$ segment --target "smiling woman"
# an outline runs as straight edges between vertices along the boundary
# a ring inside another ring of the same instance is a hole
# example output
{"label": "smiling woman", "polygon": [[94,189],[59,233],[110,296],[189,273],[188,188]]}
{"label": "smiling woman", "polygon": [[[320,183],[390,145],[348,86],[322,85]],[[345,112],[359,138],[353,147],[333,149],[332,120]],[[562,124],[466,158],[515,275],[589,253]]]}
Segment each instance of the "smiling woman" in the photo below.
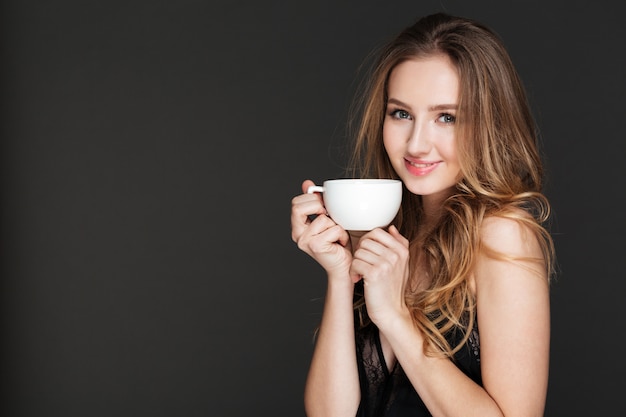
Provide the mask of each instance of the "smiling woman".
{"label": "smiling woman", "polygon": [[[0,296],[2,344],[0,358],[0,416],[126,417],[217,416],[303,416],[303,392],[327,286],[326,273],[290,240],[285,207],[307,177],[317,182],[342,176],[347,148],[354,147],[345,130],[349,105],[346,101],[366,73],[362,61],[371,62],[369,51],[414,22],[412,18],[443,10],[485,22],[501,36],[528,90],[547,163],[545,191],[555,212],[550,226],[558,248],[559,276],[551,282],[550,375],[545,417],[626,415],[621,385],[610,382],[626,368],[626,356],[596,353],[626,314],[623,244],[611,244],[615,236],[626,236],[623,205],[626,174],[622,146],[626,137],[625,26],[613,0],[557,2],[544,1],[364,0],[301,2],[242,0],[235,1],[159,0],[4,0],[0,2],[1,122]],[[502,88],[509,73],[497,59],[488,67],[469,62],[487,44],[464,36],[458,40],[475,51],[450,60],[459,76],[459,96],[456,109],[439,109],[454,118],[457,157],[463,177],[459,195],[445,203],[449,216],[433,234],[412,226],[410,218],[425,220],[422,202],[405,188],[402,214],[393,222],[433,272],[448,268],[435,289],[446,288],[444,276],[462,276],[471,235],[461,227],[478,224],[474,216],[488,196],[499,204],[498,192],[536,172],[522,174],[506,164],[523,167],[508,114],[524,115],[524,106],[515,110],[517,93]],[[382,159],[362,158],[360,167],[373,161],[371,176],[397,177],[383,148],[382,125],[391,101],[385,101],[384,84],[369,95],[372,123],[361,139],[372,138],[372,143],[358,148]],[[518,317],[499,316],[482,304],[477,313],[479,324],[463,351],[478,352],[486,370],[497,358],[487,352],[494,335],[484,317],[500,317],[504,323],[519,324]],[[374,329],[364,309],[356,310],[360,357],[379,359]],[[406,302],[413,312],[419,300],[411,297],[437,293],[415,285],[427,276],[410,266]],[[382,347],[397,375],[409,372],[390,338]],[[417,398],[406,383],[404,391],[390,388],[397,400],[377,401],[398,409],[403,398]],[[381,293],[373,275],[366,275],[369,309],[376,306],[373,295]],[[325,319],[317,343],[319,360],[330,325],[341,322]],[[474,354],[452,361],[473,375]],[[462,393],[452,379],[445,379],[450,403]],[[430,408],[429,384],[415,384],[416,392]],[[481,222],[486,238],[500,235],[497,223]],[[490,395],[498,374],[480,374]],[[335,354],[354,354],[356,347],[350,338]],[[354,328],[352,299],[344,311],[347,323]],[[384,366],[369,369],[389,384]],[[362,284],[350,285],[359,307]],[[334,308],[335,284],[329,288],[328,309]],[[476,286],[478,304],[490,292]],[[384,61],[380,81],[391,73]],[[480,240],[503,252],[503,244]],[[361,378],[374,391],[373,377]],[[412,116],[408,109],[397,113],[402,119]],[[620,352],[608,343],[603,351]],[[410,55],[406,62],[428,57]],[[401,64],[396,54],[388,64]],[[504,403],[498,391],[492,397]]]}
{"label": "smiling woman", "polygon": [[359,128],[355,136],[352,166],[348,174],[355,177],[400,179],[404,185],[401,209],[391,225],[354,236],[326,216],[308,217],[325,211],[322,197],[305,193],[312,181],[303,181],[303,194],[292,198],[292,236],[298,247],[315,259],[327,272],[327,297],[305,388],[305,406],[308,416],[350,415],[365,416],[466,416],[543,416],[547,393],[550,334],[549,282],[553,269],[554,250],[551,235],[544,226],[551,208],[542,191],[542,168],[533,121],[522,84],[500,39],[488,27],[469,19],[443,14],[428,15],[403,31],[382,50],[365,91]]}

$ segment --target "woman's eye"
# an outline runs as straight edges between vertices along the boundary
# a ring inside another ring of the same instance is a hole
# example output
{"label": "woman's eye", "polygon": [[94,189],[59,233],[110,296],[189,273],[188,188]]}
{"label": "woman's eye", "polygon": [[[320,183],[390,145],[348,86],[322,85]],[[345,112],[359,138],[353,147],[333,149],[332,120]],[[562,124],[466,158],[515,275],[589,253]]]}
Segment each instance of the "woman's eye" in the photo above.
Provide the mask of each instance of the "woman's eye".
{"label": "woman's eye", "polygon": [[391,115],[395,117],[395,118],[404,119],[410,119],[411,117],[409,113],[407,111],[403,110],[395,110],[391,112]]}
{"label": "woman's eye", "polygon": [[447,124],[452,124],[456,121],[456,117],[450,114],[448,114],[447,113],[439,116],[438,121]]}

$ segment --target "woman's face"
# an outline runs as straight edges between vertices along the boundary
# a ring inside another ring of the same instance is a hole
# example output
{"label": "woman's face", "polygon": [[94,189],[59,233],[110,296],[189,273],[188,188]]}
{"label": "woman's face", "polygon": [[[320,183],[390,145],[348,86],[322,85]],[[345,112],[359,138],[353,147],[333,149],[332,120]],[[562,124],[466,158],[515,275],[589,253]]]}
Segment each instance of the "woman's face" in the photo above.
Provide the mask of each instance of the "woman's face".
{"label": "woman's face", "polygon": [[455,124],[459,93],[459,77],[456,69],[446,55],[437,55],[424,58],[418,58],[406,61],[395,67],[390,75],[388,85],[388,100],[383,128],[383,137],[384,145],[394,169],[409,191],[422,196],[425,203],[429,199],[437,201],[448,196],[460,177],[460,167],[457,157],[455,130]]}

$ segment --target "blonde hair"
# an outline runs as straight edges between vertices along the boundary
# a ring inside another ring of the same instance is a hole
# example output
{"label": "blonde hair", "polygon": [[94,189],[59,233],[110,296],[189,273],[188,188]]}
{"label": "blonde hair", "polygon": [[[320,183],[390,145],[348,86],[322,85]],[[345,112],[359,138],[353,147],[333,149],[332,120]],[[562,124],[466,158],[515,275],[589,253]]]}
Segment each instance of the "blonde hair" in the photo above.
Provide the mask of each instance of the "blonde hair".
{"label": "blonde hair", "polygon": [[[457,69],[460,77],[460,93],[456,124],[457,144],[462,178],[457,184],[455,193],[444,202],[440,219],[432,231],[424,238],[417,241],[417,229],[421,216],[421,197],[404,189],[402,206],[394,222],[404,236],[410,240],[411,272],[415,273],[418,252],[422,252],[431,282],[427,290],[413,291],[408,284],[405,299],[415,323],[427,336],[425,347],[429,353],[452,356],[468,340],[469,331],[458,346],[449,346],[445,334],[456,329],[471,329],[475,319],[475,299],[470,289],[468,278],[478,251],[500,258],[509,258],[481,245],[479,229],[485,216],[503,216],[518,221],[534,234],[542,246],[543,258],[534,260],[543,264],[549,277],[553,276],[554,249],[551,237],[545,225],[550,215],[550,205],[542,190],[543,168],[535,125],[522,83],[502,42],[494,32],[476,21],[440,13],[424,17],[403,31],[383,48],[353,109],[358,118],[348,176],[369,178],[398,178],[384,149],[382,131],[387,99],[387,84],[390,73],[398,64],[410,59],[441,54],[448,56]],[[364,305],[362,298],[354,304],[359,311]]]}

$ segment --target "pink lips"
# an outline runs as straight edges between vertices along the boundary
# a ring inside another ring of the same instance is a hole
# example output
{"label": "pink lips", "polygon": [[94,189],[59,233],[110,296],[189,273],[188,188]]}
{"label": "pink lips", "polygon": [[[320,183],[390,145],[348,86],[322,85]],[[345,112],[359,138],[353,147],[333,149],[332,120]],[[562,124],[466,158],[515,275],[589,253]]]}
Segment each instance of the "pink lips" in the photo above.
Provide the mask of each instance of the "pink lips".
{"label": "pink lips", "polygon": [[405,164],[407,171],[413,175],[418,176],[422,176],[426,175],[436,169],[440,162],[429,162],[417,160],[418,161],[413,161],[405,159]]}

